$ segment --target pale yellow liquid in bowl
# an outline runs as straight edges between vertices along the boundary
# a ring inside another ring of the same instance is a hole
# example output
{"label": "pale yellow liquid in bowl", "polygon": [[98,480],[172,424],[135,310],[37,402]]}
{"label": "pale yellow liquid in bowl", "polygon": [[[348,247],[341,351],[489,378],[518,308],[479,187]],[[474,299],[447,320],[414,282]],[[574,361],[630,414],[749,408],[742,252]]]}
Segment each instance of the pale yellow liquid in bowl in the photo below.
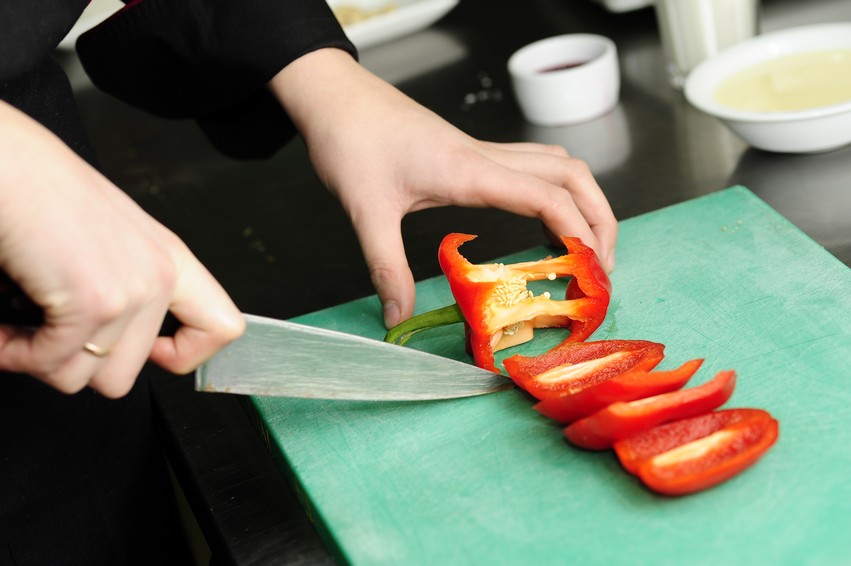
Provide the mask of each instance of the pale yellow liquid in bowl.
{"label": "pale yellow liquid in bowl", "polygon": [[785,56],[758,64],[736,73],[722,83],[715,92],[715,102],[733,109],[761,112],[778,112],[802,110],[837,104],[851,100],[851,49],[836,49]]}

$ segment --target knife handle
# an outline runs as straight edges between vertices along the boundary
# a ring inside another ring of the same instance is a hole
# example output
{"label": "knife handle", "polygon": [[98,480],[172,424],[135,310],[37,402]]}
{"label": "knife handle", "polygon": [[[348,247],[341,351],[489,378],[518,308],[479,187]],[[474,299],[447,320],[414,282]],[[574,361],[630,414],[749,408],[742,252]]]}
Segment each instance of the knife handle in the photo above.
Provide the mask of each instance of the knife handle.
{"label": "knife handle", "polygon": [[30,299],[17,283],[10,278],[4,272],[0,271],[0,324],[19,326],[36,327],[42,325],[44,321],[44,314],[42,309]]}

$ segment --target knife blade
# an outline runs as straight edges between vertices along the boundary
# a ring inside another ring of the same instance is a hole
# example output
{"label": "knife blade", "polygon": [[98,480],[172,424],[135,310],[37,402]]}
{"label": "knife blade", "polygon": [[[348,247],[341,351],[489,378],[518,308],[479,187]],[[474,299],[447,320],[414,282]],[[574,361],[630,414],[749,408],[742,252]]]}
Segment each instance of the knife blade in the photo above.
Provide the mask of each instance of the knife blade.
{"label": "knife blade", "polygon": [[421,351],[359,336],[245,313],[247,327],[244,335],[224,348],[196,371],[196,389],[200,391],[297,398],[384,401],[409,401],[446,399],[481,395],[511,388],[514,384],[507,378],[472,365]]}

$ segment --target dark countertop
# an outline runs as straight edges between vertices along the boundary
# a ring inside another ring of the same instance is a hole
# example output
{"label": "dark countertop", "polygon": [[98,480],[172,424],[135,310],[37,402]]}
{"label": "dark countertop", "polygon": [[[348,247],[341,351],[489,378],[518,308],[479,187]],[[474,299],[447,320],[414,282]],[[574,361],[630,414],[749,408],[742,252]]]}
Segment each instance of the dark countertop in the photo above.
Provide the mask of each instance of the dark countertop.
{"label": "dark countertop", "polygon": [[[681,95],[666,85],[653,9],[614,14],[587,0],[534,0],[519,2],[462,0],[450,14],[428,30],[362,52],[362,63],[472,136],[493,141],[535,141],[560,144],[589,163],[620,220],[738,184],[746,186],[844,262],[851,266],[851,147],[816,155],[773,154],[749,148],[713,119],[690,107]],[[312,172],[303,144],[297,140],[267,162],[237,162],[215,153],[192,123],[160,120],[141,113],[91,88],[72,55],[62,55],[78,96],[81,110],[106,174],[153,215],[180,235],[228,290],[242,311],[287,319],[374,293],[349,221]],[[194,393],[191,378],[154,374],[155,399],[172,464],[212,550],[214,563],[327,563],[331,561],[292,492],[272,460],[238,397]],[[573,127],[541,128],[525,123],[514,101],[506,68],[507,59],[515,49],[542,37],[577,31],[610,36],[618,45],[622,75],[620,103],[611,114]],[[440,274],[435,255],[440,238],[449,231],[478,233],[492,258],[545,243],[538,222],[491,210],[444,208],[413,213],[402,223],[409,258],[416,280]],[[809,23],[851,19],[851,3],[844,0],[763,0],[763,31]]]}

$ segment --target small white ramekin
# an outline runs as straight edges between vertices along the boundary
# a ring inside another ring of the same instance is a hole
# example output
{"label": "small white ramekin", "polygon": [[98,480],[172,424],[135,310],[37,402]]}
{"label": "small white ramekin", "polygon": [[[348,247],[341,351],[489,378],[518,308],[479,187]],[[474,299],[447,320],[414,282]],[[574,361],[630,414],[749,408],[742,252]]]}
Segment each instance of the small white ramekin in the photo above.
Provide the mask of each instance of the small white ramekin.
{"label": "small white ramekin", "polygon": [[620,86],[620,76],[616,46],[609,38],[593,34],[569,34],[540,40],[521,48],[509,58],[508,67],[517,101],[526,119],[533,124],[544,126],[564,125],[582,122],[598,117],[612,110],[618,101]]}

